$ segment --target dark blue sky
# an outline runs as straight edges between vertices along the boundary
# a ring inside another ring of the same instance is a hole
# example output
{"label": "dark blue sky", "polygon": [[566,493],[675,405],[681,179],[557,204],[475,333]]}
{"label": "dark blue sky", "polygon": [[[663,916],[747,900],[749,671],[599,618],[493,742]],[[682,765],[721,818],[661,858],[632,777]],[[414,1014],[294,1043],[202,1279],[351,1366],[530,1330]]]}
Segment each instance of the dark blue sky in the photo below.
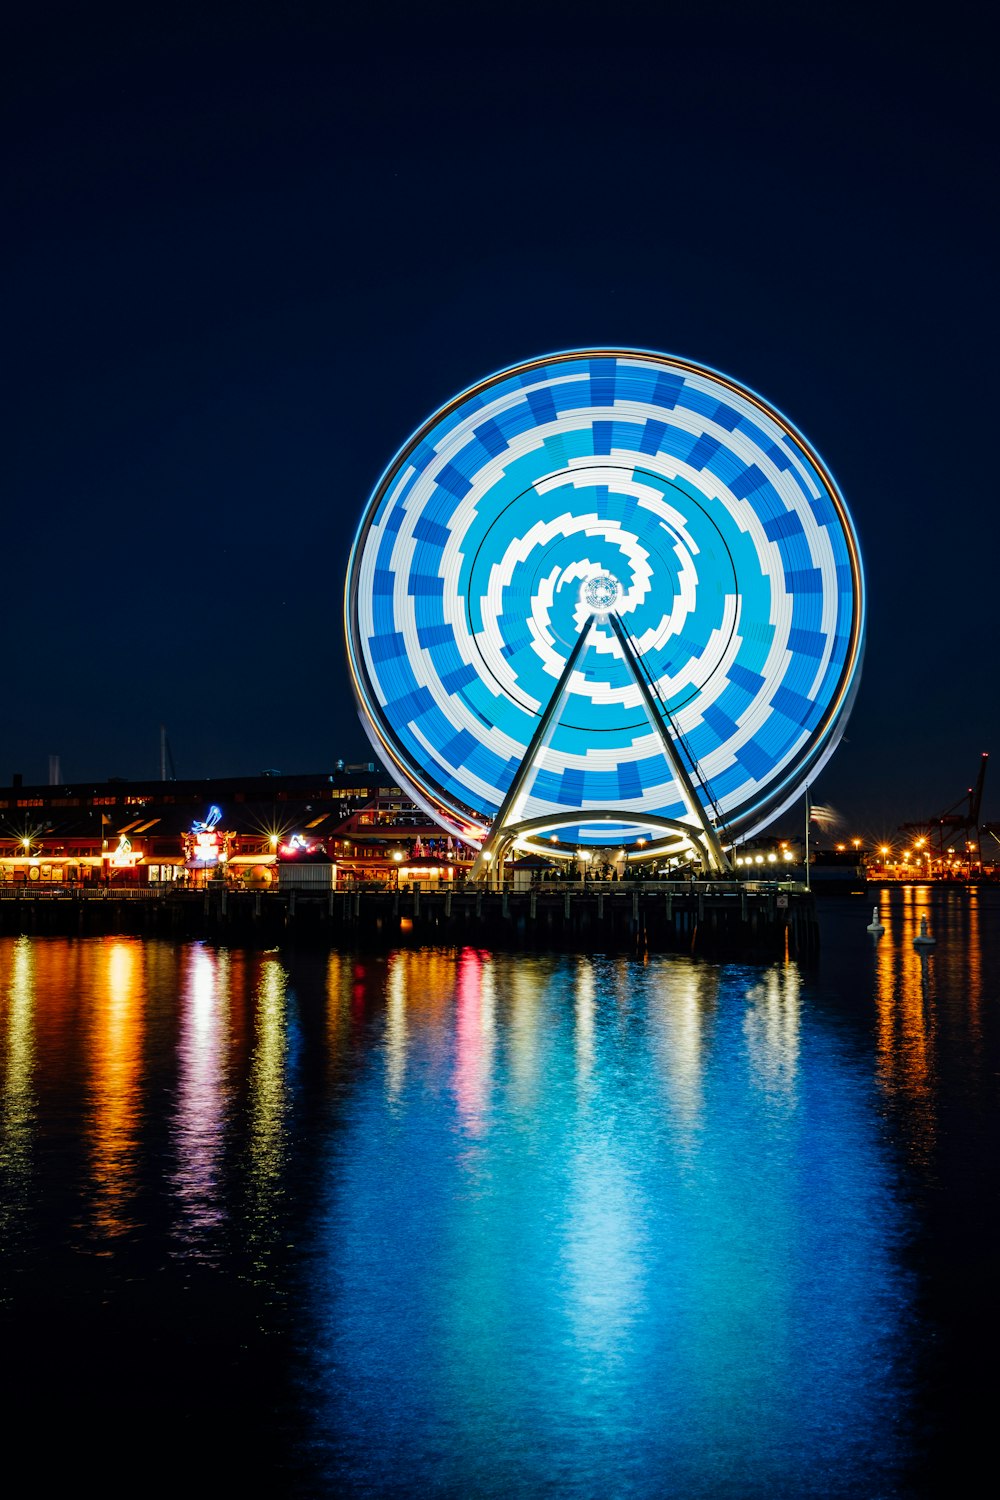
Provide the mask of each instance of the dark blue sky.
{"label": "dark blue sky", "polygon": [[157,775],[163,723],[179,777],[307,770],[371,756],[347,686],[340,610],[348,549],[369,493],[396,449],[436,406],[495,368],[552,350],[596,344],[654,348],[712,365],[759,391],[804,431],[837,476],[857,525],[867,569],[871,616],[862,686],[844,741],[814,791],[860,833],[882,834],[955,803],[992,749],[984,812],[1000,807],[994,449],[998,401],[994,83],[983,8],[952,6],[927,27],[913,9],[780,6],[593,4],[374,7],[347,19],[336,5],[172,8],[157,15],[40,4],[8,30],[4,51],[4,691],[0,717],[0,780],[46,781],[53,753],[66,780]]}

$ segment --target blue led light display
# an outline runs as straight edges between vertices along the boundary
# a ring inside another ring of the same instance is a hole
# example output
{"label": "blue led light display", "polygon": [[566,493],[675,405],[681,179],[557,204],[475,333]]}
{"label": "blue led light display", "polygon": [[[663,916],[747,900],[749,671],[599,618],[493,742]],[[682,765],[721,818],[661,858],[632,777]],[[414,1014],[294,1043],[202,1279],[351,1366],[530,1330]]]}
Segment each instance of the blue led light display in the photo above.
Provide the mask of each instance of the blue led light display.
{"label": "blue led light display", "polygon": [[[627,844],[650,832],[643,815],[684,821],[690,811],[663,743],[664,730],[726,843],[762,828],[797,797],[835,749],[856,691],[864,637],[864,581],[856,537],[844,500],[823,462],[795,428],[759,396],[716,371],[648,350],[586,350],[557,353],[501,372],[467,390],[425,422],[388,466],[366,508],[351,554],[345,598],[348,655],[362,720],[377,751],[431,816],[473,842],[488,830],[532,745],[532,764],[512,814],[518,822],[552,816],[578,843]],[[558,699],[540,743],[535,736],[558,690]],[[587,823],[588,809],[621,814]],[[586,638],[567,676],[567,662],[582,635]]]}

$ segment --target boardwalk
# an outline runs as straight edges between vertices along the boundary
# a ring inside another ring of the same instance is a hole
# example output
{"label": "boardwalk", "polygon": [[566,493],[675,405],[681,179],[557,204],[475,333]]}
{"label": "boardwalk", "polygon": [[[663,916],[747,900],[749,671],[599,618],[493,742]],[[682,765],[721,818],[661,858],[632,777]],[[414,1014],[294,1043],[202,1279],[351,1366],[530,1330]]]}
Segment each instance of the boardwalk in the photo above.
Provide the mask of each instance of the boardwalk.
{"label": "boardwalk", "polygon": [[321,893],[293,890],[279,893],[210,889],[194,892],[80,892],[4,891],[0,906],[0,930],[84,935],[117,932],[205,939],[229,943],[319,942],[337,948],[431,945],[625,952],[687,951],[708,957],[811,958],[819,947],[813,895],[797,883],[716,881],[595,884],[545,883],[524,891],[492,891],[468,885],[424,891],[350,888]]}

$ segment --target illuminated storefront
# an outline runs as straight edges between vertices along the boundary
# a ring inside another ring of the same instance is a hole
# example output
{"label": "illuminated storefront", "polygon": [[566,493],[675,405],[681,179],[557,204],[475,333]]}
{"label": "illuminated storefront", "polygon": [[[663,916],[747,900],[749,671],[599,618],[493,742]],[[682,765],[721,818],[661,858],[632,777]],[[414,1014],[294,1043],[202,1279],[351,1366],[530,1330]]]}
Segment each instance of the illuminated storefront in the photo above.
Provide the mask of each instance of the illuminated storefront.
{"label": "illuminated storefront", "polygon": [[195,884],[214,878],[224,878],[226,865],[230,857],[234,836],[233,832],[221,829],[222,813],[220,808],[213,804],[209,809],[204,819],[194,821],[190,829],[183,837],[184,867]]}

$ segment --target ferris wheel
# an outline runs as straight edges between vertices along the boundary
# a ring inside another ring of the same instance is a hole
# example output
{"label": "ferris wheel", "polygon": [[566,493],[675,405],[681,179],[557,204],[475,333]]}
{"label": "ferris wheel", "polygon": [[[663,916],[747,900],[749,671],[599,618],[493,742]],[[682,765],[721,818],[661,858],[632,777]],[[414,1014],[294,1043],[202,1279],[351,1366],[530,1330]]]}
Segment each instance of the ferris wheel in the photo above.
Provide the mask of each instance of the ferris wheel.
{"label": "ferris wheel", "polygon": [[708,870],[728,870],[727,849],[774,820],[814,779],[839,742],[858,684],[866,623],[863,572],[855,531],[841,493],[819,456],[787,419],[749,389],[709,368],[649,350],[589,349],[554,353],[499,372],[464,391],[423,423],[388,465],[364,511],[351,553],[345,591],[346,646],[360,716],[375,750],[417,803],[441,826],[481,852],[477,867],[508,845],[695,858]]}

